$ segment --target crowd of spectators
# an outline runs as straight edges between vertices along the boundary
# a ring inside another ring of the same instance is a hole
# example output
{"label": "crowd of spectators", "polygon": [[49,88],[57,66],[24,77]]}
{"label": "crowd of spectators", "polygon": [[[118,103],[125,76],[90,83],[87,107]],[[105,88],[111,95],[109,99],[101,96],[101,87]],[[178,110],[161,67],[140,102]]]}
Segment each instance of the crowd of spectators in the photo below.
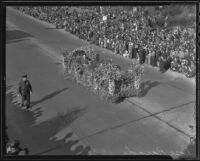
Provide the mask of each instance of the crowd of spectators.
{"label": "crowd of spectators", "polygon": [[56,25],[57,28],[62,28],[80,38],[91,42],[101,47],[109,49],[115,53],[129,58],[138,60],[141,63],[146,63],[155,67],[159,67],[162,72],[168,69],[183,73],[188,77],[193,77],[196,73],[196,66],[195,62],[196,58],[196,46],[195,23],[190,25],[192,27],[184,27],[178,26],[170,28],[167,27],[167,18],[164,20],[163,27],[155,27],[157,22],[157,17],[153,15],[149,15],[144,12],[139,10],[136,7],[133,11],[123,10],[119,10],[114,7],[77,7],[55,6],[29,7],[16,7],[21,11],[32,16]]}

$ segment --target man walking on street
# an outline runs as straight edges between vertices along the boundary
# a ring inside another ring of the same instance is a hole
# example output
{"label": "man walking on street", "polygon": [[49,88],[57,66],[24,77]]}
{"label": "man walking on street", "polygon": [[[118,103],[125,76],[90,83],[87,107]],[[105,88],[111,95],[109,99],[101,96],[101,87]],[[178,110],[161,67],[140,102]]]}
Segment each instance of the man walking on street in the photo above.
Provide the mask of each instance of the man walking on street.
{"label": "man walking on street", "polygon": [[20,80],[18,91],[22,98],[21,104],[22,108],[23,106],[27,106],[26,107],[27,110],[30,106],[30,94],[32,94],[32,87],[29,81],[28,79],[27,81],[27,75],[23,75],[22,78],[21,82]]}

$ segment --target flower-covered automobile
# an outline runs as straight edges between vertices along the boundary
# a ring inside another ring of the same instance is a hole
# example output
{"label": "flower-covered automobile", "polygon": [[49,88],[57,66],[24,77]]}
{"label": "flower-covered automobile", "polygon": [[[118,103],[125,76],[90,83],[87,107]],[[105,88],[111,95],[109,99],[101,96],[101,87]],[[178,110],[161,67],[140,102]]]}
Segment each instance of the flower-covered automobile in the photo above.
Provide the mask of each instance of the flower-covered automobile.
{"label": "flower-covered automobile", "polygon": [[72,79],[76,80],[76,82],[88,87],[89,89],[98,94],[103,98],[106,98],[107,100],[111,100],[115,102],[119,99],[129,97],[136,96],[139,94],[140,90],[141,77],[144,73],[144,69],[142,65],[133,62],[130,66],[127,71],[121,70],[119,65],[115,64],[111,61],[105,62],[107,61],[100,60],[99,53],[90,46],[84,46],[86,47],[81,47],[74,50],[70,52],[65,50],[63,53],[64,61],[64,65],[68,76]]}

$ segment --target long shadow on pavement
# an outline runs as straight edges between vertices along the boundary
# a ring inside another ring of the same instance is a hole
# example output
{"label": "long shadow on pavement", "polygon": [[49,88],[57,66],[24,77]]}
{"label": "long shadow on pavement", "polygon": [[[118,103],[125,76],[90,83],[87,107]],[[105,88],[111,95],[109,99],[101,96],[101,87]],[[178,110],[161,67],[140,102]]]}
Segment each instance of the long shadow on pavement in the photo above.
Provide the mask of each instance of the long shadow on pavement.
{"label": "long shadow on pavement", "polygon": [[44,29],[48,30],[55,29],[56,31],[56,27],[48,27]]}
{"label": "long shadow on pavement", "polygon": [[13,86],[14,85],[7,85],[6,87],[6,91],[11,89]]}
{"label": "long shadow on pavement", "polygon": [[[60,141],[56,141],[56,139],[55,137],[50,141],[55,142],[55,141],[57,142],[56,146],[54,146],[39,152],[40,153],[32,154],[35,155],[49,155],[56,154],[65,155],[65,151],[69,151],[71,152],[66,154],[69,155],[75,154],[84,155],[88,155],[88,154],[91,149],[89,146],[84,147],[81,145],[77,146],[74,150],[70,149],[73,146],[77,145],[79,142],[80,141],[76,139],[74,140],[69,140],[69,138],[72,137],[73,133],[71,132],[67,134],[66,135],[62,140],[68,140],[66,143],[62,142],[62,144]],[[74,120],[80,117],[84,114],[85,110],[85,108],[75,107],[73,107],[70,112],[62,116],[60,116],[53,120],[50,121],[54,122],[57,121],[61,121],[63,125],[62,119],[63,120],[64,120],[65,127],[67,125],[70,125],[73,121]],[[64,126],[61,130],[65,128]],[[57,143],[60,142],[59,144]],[[49,121],[48,122],[49,124]]]}
{"label": "long shadow on pavement", "polygon": [[158,81],[156,81],[152,82],[151,80],[147,80],[147,81],[141,83],[141,92],[139,96],[140,97],[144,97],[148,92],[148,91],[154,87],[155,87],[160,84]]}
{"label": "long shadow on pavement", "polygon": [[6,44],[16,43],[28,40],[30,39],[18,39],[14,40],[6,41]]}
{"label": "long shadow on pavement", "polygon": [[17,42],[25,40],[28,40],[24,38],[27,38],[34,37],[34,36],[28,33],[18,30],[7,30],[6,33],[6,43],[10,43]]}
{"label": "long shadow on pavement", "polygon": [[32,107],[47,100],[50,99],[55,96],[68,89],[69,88],[64,88],[60,90],[58,90],[45,96],[39,100],[37,101],[31,102],[31,107]]}
{"label": "long shadow on pavement", "polygon": [[[71,123],[80,117],[85,113],[86,108],[80,107],[72,107],[70,111],[65,114],[61,114],[57,117],[51,120],[43,122],[37,125],[34,125],[35,121],[36,121],[37,117],[41,116],[41,106],[33,111],[29,111],[23,110],[16,105],[12,103],[13,95],[9,93],[6,98],[6,126],[8,126],[8,136],[10,140],[18,139],[23,147],[27,147],[31,155],[87,155],[91,149],[89,146],[84,147],[84,146],[78,144],[80,140],[73,138],[73,133],[69,127]],[[57,141],[54,137],[58,133],[66,128],[69,129],[64,133],[64,137]]]}
{"label": "long shadow on pavement", "polygon": [[190,144],[185,148],[183,154],[181,155],[177,158],[175,159],[180,160],[196,160],[197,159],[196,150],[196,139],[192,139],[194,140],[190,140]]}

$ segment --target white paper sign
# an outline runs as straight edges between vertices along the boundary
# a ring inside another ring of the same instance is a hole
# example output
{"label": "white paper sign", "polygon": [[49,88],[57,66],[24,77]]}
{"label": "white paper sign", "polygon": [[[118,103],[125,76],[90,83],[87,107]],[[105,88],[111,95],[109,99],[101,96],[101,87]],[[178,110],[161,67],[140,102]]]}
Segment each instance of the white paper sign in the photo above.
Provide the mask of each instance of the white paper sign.
{"label": "white paper sign", "polygon": [[107,16],[104,15],[103,17],[103,21],[107,21]]}

